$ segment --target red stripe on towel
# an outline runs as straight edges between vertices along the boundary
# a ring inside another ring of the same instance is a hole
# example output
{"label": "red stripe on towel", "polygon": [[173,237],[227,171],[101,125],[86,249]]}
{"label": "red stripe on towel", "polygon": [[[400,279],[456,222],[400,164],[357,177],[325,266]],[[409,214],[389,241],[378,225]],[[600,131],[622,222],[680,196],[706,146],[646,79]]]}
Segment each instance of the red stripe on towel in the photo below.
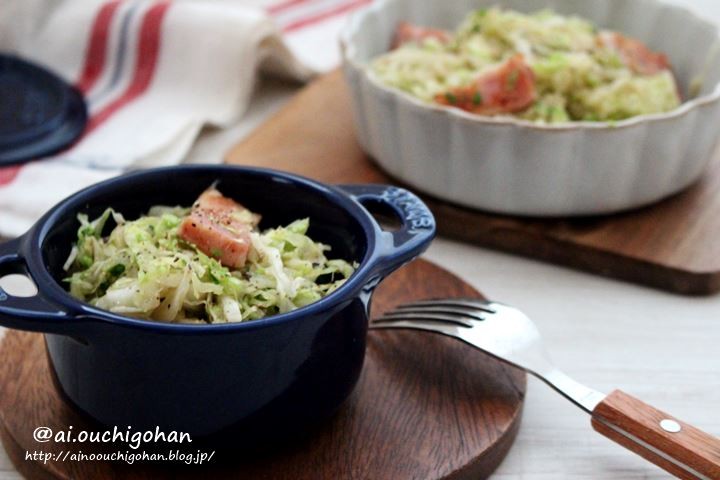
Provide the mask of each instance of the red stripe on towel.
{"label": "red stripe on towel", "polygon": [[145,14],[139,32],[138,52],[133,79],[128,87],[121,96],[109,104],[90,119],[85,134],[89,134],[100,125],[106,121],[115,113],[142,95],[149,87],[155,72],[161,44],[161,27],[166,14],[171,4],[167,1],[155,3]]}
{"label": "red stripe on towel", "polygon": [[286,0],[282,2],[271,6],[266,9],[269,14],[274,15],[284,11],[290,8],[300,4],[306,3],[310,0]]}
{"label": "red stripe on towel", "polygon": [[92,27],[86,49],[83,69],[79,79],[76,84],[78,89],[85,94],[90,90],[100,77],[105,67],[107,55],[107,48],[109,37],[111,22],[122,0],[114,0],[104,4],[97,13]]}
{"label": "red stripe on towel", "polygon": [[284,32],[290,32],[304,28],[340,15],[341,15],[359,7],[372,2],[372,0],[353,0],[355,1],[340,5],[330,10],[313,15],[296,21],[284,26],[283,29]]}
{"label": "red stripe on towel", "polygon": [[15,165],[17,166],[12,166],[0,169],[0,186],[9,184],[16,178],[20,171],[22,165]]}

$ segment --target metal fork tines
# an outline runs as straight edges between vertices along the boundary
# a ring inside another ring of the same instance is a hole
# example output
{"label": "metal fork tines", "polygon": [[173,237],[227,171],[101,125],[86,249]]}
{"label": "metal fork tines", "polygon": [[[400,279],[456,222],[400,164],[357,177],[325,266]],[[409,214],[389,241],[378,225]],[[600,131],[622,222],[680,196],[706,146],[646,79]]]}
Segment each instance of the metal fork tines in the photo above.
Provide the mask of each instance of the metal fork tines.
{"label": "metal fork tines", "polygon": [[439,333],[462,341],[538,377],[592,416],[593,427],[599,432],[656,464],[679,478],[703,480],[720,479],[720,440],[689,425],[685,424],[629,395],[617,390],[607,396],[575,381],[556,368],[545,351],[538,331],[530,319],[519,310],[503,304],[475,299],[446,299],[417,302],[401,306],[374,321],[371,329],[412,329]]}
{"label": "metal fork tines", "polygon": [[410,309],[418,307],[422,308],[427,307],[448,307],[478,310],[489,313],[495,313],[495,309],[492,306],[493,304],[484,300],[468,298],[447,298],[445,299],[425,300],[412,302],[407,304],[401,305],[396,308],[399,310],[406,309]]}
{"label": "metal fork tines", "polygon": [[547,383],[586,411],[591,412],[606,396],[578,383],[554,367],[541,342],[540,334],[530,319],[519,310],[499,303],[475,299],[463,298],[421,301],[403,305],[373,321],[371,328],[378,329],[412,329],[438,333],[461,340],[500,359],[525,370]]}

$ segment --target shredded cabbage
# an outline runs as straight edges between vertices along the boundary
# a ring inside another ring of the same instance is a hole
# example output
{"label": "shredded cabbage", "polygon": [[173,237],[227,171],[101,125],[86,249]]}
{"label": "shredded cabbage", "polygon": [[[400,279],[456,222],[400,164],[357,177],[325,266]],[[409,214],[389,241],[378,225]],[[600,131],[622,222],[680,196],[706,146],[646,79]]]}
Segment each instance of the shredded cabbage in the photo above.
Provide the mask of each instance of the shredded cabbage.
{"label": "shredded cabbage", "polygon": [[430,103],[456,89],[469,86],[484,73],[519,53],[532,70],[537,94],[535,101],[522,111],[504,114],[542,123],[558,123],[574,121],[615,121],[639,115],[665,112],[676,108],[680,103],[676,81],[670,69],[641,75],[624,61],[614,48],[604,44],[600,39],[603,33],[588,22],[578,17],[560,15],[548,10],[527,14],[497,7],[470,12],[447,42],[431,37],[412,40],[371,61],[370,73],[381,82]]}
{"label": "shredded cabbage", "polygon": [[[163,207],[153,207],[147,215],[129,222],[111,208],[91,222],[85,214],[77,215],[80,222],[77,239],[66,265],[70,293],[75,297],[105,310],[138,318],[168,322],[199,323],[243,322],[290,311],[317,301],[342,285],[353,273],[356,265],[340,259],[329,259],[325,256],[330,247],[314,241],[306,235],[310,220],[302,219],[285,226],[251,234],[252,244],[245,267],[236,271],[227,268],[178,236],[178,227],[190,209]],[[102,236],[103,229],[111,218],[116,225],[107,237]]]}

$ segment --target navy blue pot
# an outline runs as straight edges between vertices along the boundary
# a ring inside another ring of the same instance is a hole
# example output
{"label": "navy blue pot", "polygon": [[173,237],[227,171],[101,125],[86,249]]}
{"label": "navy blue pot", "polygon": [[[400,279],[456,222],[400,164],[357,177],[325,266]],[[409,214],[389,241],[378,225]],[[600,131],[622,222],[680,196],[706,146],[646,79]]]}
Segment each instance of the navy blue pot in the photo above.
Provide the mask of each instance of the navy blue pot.
{"label": "navy blue pot", "polygon": [[[413,194],[395,187],[373,185],[332,187],[289,174],[269,170],[226,166],[184,166],[136,172],[96,185],[70,197],[48,212],[25,236],[0,246],[0,275],[18,271],[33,277],[40,294],[30,298],[11,297],[0,290],[0,324],[11,328],[45,332],[49,359],[59,387],[71,403],[103,424],[140,428],[159,427],[205,436],[258,426],[266,430],[282,426],[284,432],[314,422],[332,413],[352,391],[363,365],[370,302],[373,290],[384,277],[425,250],[435,234],[435,221],[426,206]],[[262,228],[281,225],[305,216],[311,218],[310,236],[332,246],[331,257],[357,261],[360,267],[342,287],[320,301],[292,312],[242,324],[202,325],[165,324],[129,318],[92,307],[71,297],[61,283],[66,274],[62,268],[76,237],[78,212],[94,217],[110,206],[132,219],[146,212],[151,205],[190,205],[199,194],[217,180],[222,192],[263,215]],[[401,227],[392,232],[382,230],[366,207],[389,208],[401,221]]]}

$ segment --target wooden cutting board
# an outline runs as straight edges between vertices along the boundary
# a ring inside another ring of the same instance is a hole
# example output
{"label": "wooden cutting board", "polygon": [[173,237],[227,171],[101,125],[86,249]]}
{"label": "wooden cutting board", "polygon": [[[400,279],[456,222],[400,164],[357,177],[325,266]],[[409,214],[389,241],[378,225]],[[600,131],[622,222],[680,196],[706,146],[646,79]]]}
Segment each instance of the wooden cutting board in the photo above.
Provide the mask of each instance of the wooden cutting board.
{"label": "wooden cutting board", "polygon": [[[488,477],[506,455],[518,431],[526,386],[526,375],[458,341],[432,333],[407,331],[373,331],[369,333],[365,365],[355,392],[334,417],[306,439],[267,453],[243,457],[242,453],[231,449],[216,452],[212,463],[201,466],[165,462],[128,464],[121,462],[85,461],[42,461],[26,459],[26,452],[52,453],[62,459],[66,452],[91,454],[133,451],[125,444],[35,442],[33,429],[43,426],[59,431],[106,431],[65,404],[54,388],[41,334],[9,331],[0,346],[0,437],[13,464],[28,478],[73,480],[90,479],[176,480],[188,479],[313,480],[360,479],[384,480],[437,479],[476,480]],[[396,272],[381,284],[373,299],[373,315],[378,315],[403,302],[436,297],[480,297],[479,293],[457,277],[428,262],[419,260]],[[178,449],[185,453],[201,450],[209,453],[214,448],[195,444],[172,444],[157,448],[160,453]]]}
{"label": "wooden cutting board", "polygon": [[[574,219],[542,220],[494,215],[453,205],[424,195],[437,218],[440,233],[450,238],[535,258],[599,274],[684,294],[710,294],[720,290],[720,155],[716,155],[706,177],[690,190],[651,207],[613,216]],[[276,115],[228,153],[226,160],[230,163],[268,167],[290,171],[330,183],[360,183],[364,182],[401,183],[391,179],[364,154],[355,140],[348,93],[340,72],[334,72],[313,82]]]}

